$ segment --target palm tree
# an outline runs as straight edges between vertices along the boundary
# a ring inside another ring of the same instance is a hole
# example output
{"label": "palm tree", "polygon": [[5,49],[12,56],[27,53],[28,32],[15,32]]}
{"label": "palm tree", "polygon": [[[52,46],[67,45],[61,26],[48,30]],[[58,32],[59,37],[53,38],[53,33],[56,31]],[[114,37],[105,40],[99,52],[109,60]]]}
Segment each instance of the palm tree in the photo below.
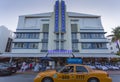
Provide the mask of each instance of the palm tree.
{"label": "palm tree", "polygon": [[117,47],[118,47],[120,53],[120,48],[119,44],[120,40],[120,26],[118,26],[112,29],[112,35],[108,35],[108,37],[112,37],[112,42],[116,42]]}

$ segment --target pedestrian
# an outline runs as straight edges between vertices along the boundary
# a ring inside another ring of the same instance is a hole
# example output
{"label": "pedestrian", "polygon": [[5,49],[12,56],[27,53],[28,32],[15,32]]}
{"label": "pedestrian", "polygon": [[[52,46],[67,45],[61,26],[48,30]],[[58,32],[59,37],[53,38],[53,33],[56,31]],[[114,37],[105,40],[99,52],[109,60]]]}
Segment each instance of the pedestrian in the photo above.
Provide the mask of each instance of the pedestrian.
{"label": "pedestrian", "polygon": [[22,73],[23,71],[24,73],[25,69],[26,62],[23,62],[20,70]]}

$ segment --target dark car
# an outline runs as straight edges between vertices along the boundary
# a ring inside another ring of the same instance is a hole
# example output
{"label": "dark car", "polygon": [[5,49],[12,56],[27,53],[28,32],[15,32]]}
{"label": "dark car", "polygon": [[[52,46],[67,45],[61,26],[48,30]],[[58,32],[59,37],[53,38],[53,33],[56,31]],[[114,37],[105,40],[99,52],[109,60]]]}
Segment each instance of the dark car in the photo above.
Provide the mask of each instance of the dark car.
{"label": "dark car", "polygon": [[16,73],[17,69],[17,68],[9,63],[0,63],[0,75],[10,75],[14,73]]}

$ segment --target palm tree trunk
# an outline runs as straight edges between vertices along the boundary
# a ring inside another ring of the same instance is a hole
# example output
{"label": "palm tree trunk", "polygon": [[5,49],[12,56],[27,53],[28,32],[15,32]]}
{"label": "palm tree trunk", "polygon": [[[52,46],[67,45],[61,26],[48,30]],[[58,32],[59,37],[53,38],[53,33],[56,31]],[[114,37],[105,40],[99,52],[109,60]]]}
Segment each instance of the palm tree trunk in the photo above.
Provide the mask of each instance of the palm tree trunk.
{"label": "palm tree trunk", "polygon": [[118,42],[120,41],[118,39],[117,41],[116,44],[117,42],[117,47],[120,53],[120,47]]}

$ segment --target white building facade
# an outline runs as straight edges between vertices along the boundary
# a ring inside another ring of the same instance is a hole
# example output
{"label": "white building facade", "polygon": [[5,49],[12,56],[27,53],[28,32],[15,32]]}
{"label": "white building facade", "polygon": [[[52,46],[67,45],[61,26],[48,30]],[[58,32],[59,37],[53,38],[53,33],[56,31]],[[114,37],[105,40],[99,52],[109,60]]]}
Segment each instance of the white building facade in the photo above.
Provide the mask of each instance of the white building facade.
{"label": "white building facade", "polygon": [[104,35],[105,34],[101,21],[101,17],[96,15],[85,14],[72,12],[66,12],[66,6],[64,1],[59,1],[57,0],[54,6],[54,12],[43,13],[39,14],[25,15],[19,16],[19,19],[17,28],[15,34],[16,36],[13,42],[12,49],[12,54],[14,58],[15,56],[16,55],[22,57],[46,57],[44,56],[53,57],[72,57],[73,55],[76,57],[104,57],[111,56],[106,44],[108,42]]}
{"label": "white building facade", "polygon": [[10,43],[8,44],[9,39],[11,39],[12,39],[12,31],[8,30],[8,28],[4,26],[0,26],[0,53],[3,53],[7,51],[8,52],[10,52],[11,48],[11,45],[10,45],[12,42],[12,40],[10,40]]}
{"label": "white building facade", "polygon": [[[115,54],[119,51],[118,46],[119,44],[120,47],[120,43],[118,42],[114,42],[113,43],[111,38],[112,37],[108,38],[109,44],[108,42],[107,47],[110,53],[114,53]],[[116,44],[118,43],[118,45]]]}

